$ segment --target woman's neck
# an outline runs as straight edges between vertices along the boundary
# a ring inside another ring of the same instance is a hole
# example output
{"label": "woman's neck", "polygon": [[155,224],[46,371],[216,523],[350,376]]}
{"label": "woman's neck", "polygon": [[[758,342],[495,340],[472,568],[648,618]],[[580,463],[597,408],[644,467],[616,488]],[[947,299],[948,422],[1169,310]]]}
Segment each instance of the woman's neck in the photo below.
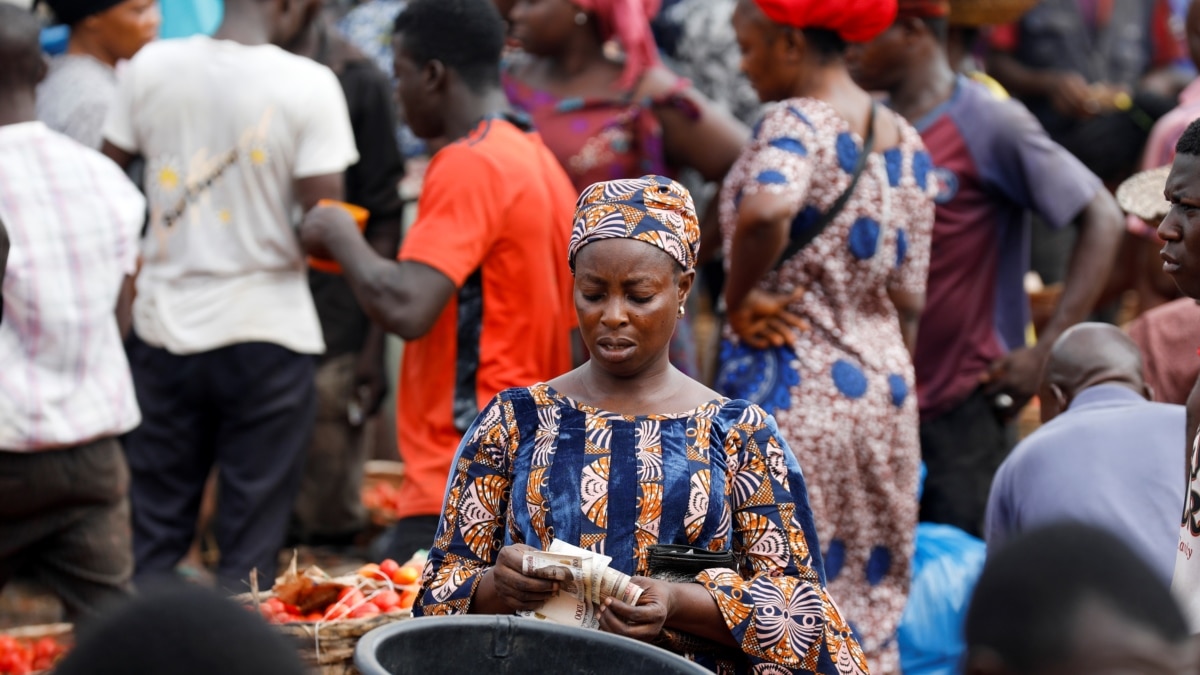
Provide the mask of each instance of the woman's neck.
{"label": "woman's neck", "polygon": [[615,412],[639,414],[654,412],[671,398],[671,394],[677,385],[673,377],[676,371],[670,363],[669,357],[665,354],[638,373],[628,376],[615,376],[589,361],[581,371],[580,386],[589,403]]}
{"label": "woman's neck", "polygon": [[117,57],[99,43],[83,32],[79,31],[72,34],[68,42],[66,53],[72,55],[89,56],[111,68],[116,68]]}
{"label": "woman's neck", "polygon": [[590,26],[581,26],[576,30],[574,35],[566,41],[566,45],[558,54],[546,56],[540,59],[545,65],[545,74],[550,79],[561,82],[571,81],[582,74],[607,63],[607,58],[597,32]]}
{"label": "woman's neck", "polygon": [[859,101],[868,96],[852,79],[843,61],[839,61],[824,63],[813,63],[805,69],[806,76],[797,82],[791,93],[793,97],[819,99],[838,107],[835,102],[852,100]]}

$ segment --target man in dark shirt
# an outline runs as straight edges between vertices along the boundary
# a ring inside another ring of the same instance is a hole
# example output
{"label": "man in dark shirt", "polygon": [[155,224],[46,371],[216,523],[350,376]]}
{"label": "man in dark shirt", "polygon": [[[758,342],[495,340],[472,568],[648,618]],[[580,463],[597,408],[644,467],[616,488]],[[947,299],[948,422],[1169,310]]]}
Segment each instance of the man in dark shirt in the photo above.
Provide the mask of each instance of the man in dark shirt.
{"label": "man in dark shirt", "polygon": [[[915,125],[935,163],[930,173],[938,186],[926,307],[919,325],[914,361],[920,407],[922,455],[928,470],[921,506],[921,520],[951,524],[978,536],[993,474],[1016,441],[1012,418],[1036,392],[1050,345],[1063,331],[1086,317],[1103,288],[1103,279],[1115,257],[1124,225],[1116,204],[1094,175],[1050,138],[1024,107],[1014,101],[997,99],[986,87],[952,71],[945,51],[947,1],[901,1],[897,22],[874,41],[849,52],[851,70],[861,87],[888,93],[888,104]],[[1025,333],[1031,316],[1022,281],[1029,266],[1029,210],[1059,228],[1074,227],[1079,233],[1062,299],[1034,346],[1026,346]]]}
{"label": "man in dark shirt", "polygon": [[[318,411],[303,484],[295,509],[297,535],[311,543],[348,543],[365,524],[361,490],[366,447],[362,435],[363,420],[378,411],[386,390],[384,363],[384,331],[368,319],[342,275],[310,270],[310,283],[326,344],[326,352],[317,373]],[[345,200],[371,212],[364,235],[378,254],[395,259],[400,239],[403,205],[397,188],[403,175],[403,161],[395,140],[395,121],[390,80],[367,57],[350,44],[333,28],[324,13],[325,0],[307,0],[302,6],[304,27],[288,50],[326,65],[337,75],[346,97],[360,161],[345,171]]]}

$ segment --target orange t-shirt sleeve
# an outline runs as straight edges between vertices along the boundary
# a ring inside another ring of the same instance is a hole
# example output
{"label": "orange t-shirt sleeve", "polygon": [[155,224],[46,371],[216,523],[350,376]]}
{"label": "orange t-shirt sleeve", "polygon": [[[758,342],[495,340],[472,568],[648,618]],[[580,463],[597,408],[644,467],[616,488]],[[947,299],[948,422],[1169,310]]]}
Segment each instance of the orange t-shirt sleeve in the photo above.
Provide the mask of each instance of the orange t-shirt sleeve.
{"label": "orange t-shirt sleeve", "polygon": [[498,235],[503,207],[500,177],[487,160],[479,156],[465,144],[445,148],[436,155],[427,170],[418,204],[418,217],[406,235],[398,257],[403,261],[417,262],[430,266],[446,276],[459,288],[479,266]]}

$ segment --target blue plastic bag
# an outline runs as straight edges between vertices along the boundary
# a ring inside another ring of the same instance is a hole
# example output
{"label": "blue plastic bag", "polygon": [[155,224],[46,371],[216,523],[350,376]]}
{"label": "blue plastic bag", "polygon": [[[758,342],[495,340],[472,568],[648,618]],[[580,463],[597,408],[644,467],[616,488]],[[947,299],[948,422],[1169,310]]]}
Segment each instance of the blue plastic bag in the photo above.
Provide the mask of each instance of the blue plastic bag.
{"label": "blue plastic bag", "polygon": [[957,671],[964,649],[962,630],[969,600],[986,558],[986,546],[983,541],[949,525],[922,523],[917,528],[915,552],[913,562],[913,579],[905,611],[898,629],[898,641],[902,670],[905,675],[954,675]]}

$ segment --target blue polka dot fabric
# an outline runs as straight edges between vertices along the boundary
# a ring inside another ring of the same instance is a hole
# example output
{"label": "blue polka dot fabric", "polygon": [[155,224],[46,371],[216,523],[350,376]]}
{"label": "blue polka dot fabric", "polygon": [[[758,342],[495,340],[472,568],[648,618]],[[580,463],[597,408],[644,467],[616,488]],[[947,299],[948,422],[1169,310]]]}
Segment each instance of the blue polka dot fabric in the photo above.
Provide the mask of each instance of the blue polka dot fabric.
{"label": "blue polka dot fabric", "polygon": [[818,208],[812,205],[808,205],[801,210],[793,220],[791,224],[789,234],[792,240],[800,238],[802,234],[815,225],[817,221],[821,218],[822,213]]}
{"label": "blue polka dot fabric", "polygon": [[849,241],[850,252],[859,260],[866,260],[872,258],[876,253],[879,244],[880,224],[872,218],[862,217],[855,222],[850,230]]}
{"label": "blue polka dot fabric", "polygon": [[848,398],[853,399],[861,398],[867,392],[868,381],[862,370],[856,365],[846,360],[838,360],[832,367],[831,375],[835,385],[839,392]]}
{"label": "blue polka dot fabric", "polygon": [[789,105],[787,109],[791,115],[803,123],[811,129],[815,129],[815,128],[812,122],[806,114],[794,106]]}
{"label": "blue polka dot fabric", "polygon": [[836,144],[836,152],[839,164],[842,170],[848,174],[852,174],[858,161],[860,151],[852,135],[848,132],[843,132],[837,135]]}
{"label": "blue polka dot fabric", "polygon": [[831,540],[827,551],[824,556],[824,563],[827,583],[831,582],[839,576],[844,564],[845,556],[845,546],[844,542],[838,539]]}
{"label": "blue polka dot fabric", "polygon": [[898,408],[902,407],[908,395],[908,386],[903,376],[896,374],[892,374],[888,376],[888,381],[892,404]]}
{"label": "blue polka dot fabric", "polygon": [[915,181],[922,189],[926,189],[928,185],[928,176],[933,167],[930,155],[924,151],[919,151],[913,154],[912,165],[912,169]]}
{"label": "blue polka dot fabric", "polygon": [[889,184],[892,187],[898,187],[902,174],[902,166],[903,152],[898,148],[890,148],[883,153]]}
{"label": "blue polka dot fabric", "polygon": [[723,340],[719,354],[720,367],[714,385],[718,392],[730,398],[747,400],[757,404],[771,414],[791,408],[791,397],[790,388],[800,385],[801,378],[797,368],[797,357],[790,347],[777,347],[761,350],[734,341]]}
{"label": "blue polka dot fabric", "polygon": [[793,138],[786,137],[774,139],[768,143],[771,147],[802,156],[807,156],[808,152],[806,147],[800,140]]}
{"label": "blue polka dot fabric", "polygon": [[896,256],[896,267],[902,266],[907,256],[908,248],[908,237],[906,231],[903,229],[898,229],[897,233]]}
{"label": "blue polka dot fabric", "polygon": [[892,560],[890,551],[886,547],[880,546],[875,546],[871,551],[865,570],[868,583],[873,586],[878,585],[884,578],[891,567]]}
{"label": "blue polka dot fabric", "polygon": [[775,170],[766,170],[759,173],[756,179],[758,183],[765,185],[785,185],[789,182],[787,178],[782,172]]}

